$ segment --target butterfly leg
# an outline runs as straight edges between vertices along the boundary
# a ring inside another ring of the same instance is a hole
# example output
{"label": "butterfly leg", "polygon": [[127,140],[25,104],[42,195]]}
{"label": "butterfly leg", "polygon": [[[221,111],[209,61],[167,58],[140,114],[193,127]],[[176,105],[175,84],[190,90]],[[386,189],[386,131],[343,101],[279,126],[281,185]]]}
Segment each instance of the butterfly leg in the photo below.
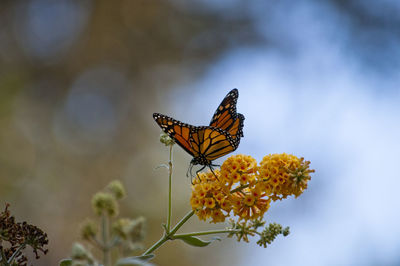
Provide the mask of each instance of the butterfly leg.
{"label": "butterfly leg", "polygon": [[213,164],[209,165],[208,166],[215,177],[219,182],[219,180],[217,176],[214,171],[213,166],[217,166],[215,165],[211,165]]}
{"label": "butterfly leg", "polygon": [[189,177],[189,173],[190,175],[191,176],[192,176],[192,172],[193,164],[191,163],[188,168],[186,175],[186,177]]}
{"label": "butterfly leg", "polygon": [[[193,184],[194,186],[193,179],[193,172],[192,174],[193,165],[191,162],[190,164],[187,171],[186,176],[188,177],[190,176],[192,186]],[[197,175],[197,172],[196,173]]]}
{"label": "butterfly leg", "polygon": [[[202,168],[197,171],[196,170],[196,175],[199,180],[201,181],[200,177],[198,173],[202,171],[206,166],[203,166]],[[192,184],[193,186],[193,181]]]}

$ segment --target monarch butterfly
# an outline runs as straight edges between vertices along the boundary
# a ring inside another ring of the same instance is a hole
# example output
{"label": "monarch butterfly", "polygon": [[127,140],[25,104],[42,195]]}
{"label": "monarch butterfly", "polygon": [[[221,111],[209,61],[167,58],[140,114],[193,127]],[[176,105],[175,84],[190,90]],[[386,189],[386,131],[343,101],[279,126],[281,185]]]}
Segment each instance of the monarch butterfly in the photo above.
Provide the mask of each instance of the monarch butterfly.
{"label": "monarch butterfly", "polygon": [[212,161],[229,153],[237,149],[240,142],[240,138],[243,137],[243,127],[244,115],[236,113],[236,106],[238,95],[238,90],[233,88],[226,96],[216,110],[212,118],[209,126],[193,126],[176,120],[172,118],[158,113],[154,113],[153,117],[162,130],[170,136],[180,146],[194,158],[191,160],[189,170],[191,171],[193,165],[199,164],[204,166],[196,172],[196,174],[208,166],[213,172]]}

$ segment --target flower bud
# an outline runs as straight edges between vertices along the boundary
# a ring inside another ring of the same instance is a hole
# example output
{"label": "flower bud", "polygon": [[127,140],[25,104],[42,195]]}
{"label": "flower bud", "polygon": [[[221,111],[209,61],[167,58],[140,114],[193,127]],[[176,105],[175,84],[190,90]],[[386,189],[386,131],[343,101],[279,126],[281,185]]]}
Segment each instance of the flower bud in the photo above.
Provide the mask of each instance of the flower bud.
{"label": "flower bud", "polygon": [[290,233],[290,229],[291,228],[288,227],[284,228],[282,233],[284,237],[285,235],[285,237],[288,236]]}
{"label": "flower bud", "polygon": [[88,220],[82,225],[81,230],[81,237],[86,240],[89,240],[95,237],[98,232],[98,228],[97,224],[93,221],[92,220]]}
{"label": "flower bud", "polygon": [[116,201],[116,200],[112,194],[103,192],[98,192],[93,196],[92,201],[92,206],[94,210],[97,215],[102,215],[105,211],[108,215],[112,216],[116,215],[118,211],[118,205]]}
{"label": "flower bud", "polygon": [[118,200],[123,198],[126,194],[125,189],[123,185],[120,181],[116,180],[114,180],[109,184],[107,188],[108,188],[115,197]]}
{"label": "flower bud", "polygon": [[169,146],[174,144],[175,143],[173,139],[169,137],[166,133],[161,133],[160,138],[160,142],[164,144],[165,146]]}
{"label": "flower bud", "polygon": [[138,242],[143,240],[145,232],[145,218],[143,217],[139,217],[139,218],[132,220],[133,219],[123,218],[119,219],[113,224],[112,228],[115,234],[116,234],[122,238],[122,239],[129,240],[132,242]]}

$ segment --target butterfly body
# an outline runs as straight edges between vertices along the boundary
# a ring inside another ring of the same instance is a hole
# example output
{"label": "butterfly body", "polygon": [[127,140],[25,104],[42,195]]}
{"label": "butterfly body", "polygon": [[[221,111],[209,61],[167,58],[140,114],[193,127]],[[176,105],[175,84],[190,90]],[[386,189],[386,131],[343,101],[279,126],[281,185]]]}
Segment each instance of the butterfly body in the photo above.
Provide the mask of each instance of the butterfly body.
{"label": "butterfly body", "polygon": [[184,123],[162,114],[154,113],[153,117],[162,130],[170,136],[180,146],[194,158],[191,161],[191,165],[195,165],[199,164],[205,166],[209,166],[211,170],[212,161],[229,153],[237,149],[243,134],[242,130],[243,126],[244,116],[236,113],[236,105],[238,94],[237,88],[228,93],[217,109],[211,121],[209,126],[195,126]]}

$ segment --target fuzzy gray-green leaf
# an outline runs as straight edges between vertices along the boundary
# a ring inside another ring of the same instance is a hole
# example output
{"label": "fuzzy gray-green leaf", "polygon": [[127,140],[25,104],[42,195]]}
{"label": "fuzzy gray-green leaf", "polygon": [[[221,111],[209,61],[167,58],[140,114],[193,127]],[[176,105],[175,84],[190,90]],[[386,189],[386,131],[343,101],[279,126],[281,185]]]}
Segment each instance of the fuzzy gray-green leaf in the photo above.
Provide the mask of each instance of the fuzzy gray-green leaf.
{"label": "fuzzy gray-green leaf", "polygon": [[123,258],[117,261],[116,266],[136,266],[149,265],[153,265],[147,262],[156,256],[154,254],[150,254],[148,255],[139,256]]}
{"label": "fuzzy gray-green leaf", "polygon": [[176,236],[178,237],[174,237],[174,239],[179,239],[190,245],[199,247],[203,247],[207,246],[214,241],[206,241],[196,237],[190,236]]}

